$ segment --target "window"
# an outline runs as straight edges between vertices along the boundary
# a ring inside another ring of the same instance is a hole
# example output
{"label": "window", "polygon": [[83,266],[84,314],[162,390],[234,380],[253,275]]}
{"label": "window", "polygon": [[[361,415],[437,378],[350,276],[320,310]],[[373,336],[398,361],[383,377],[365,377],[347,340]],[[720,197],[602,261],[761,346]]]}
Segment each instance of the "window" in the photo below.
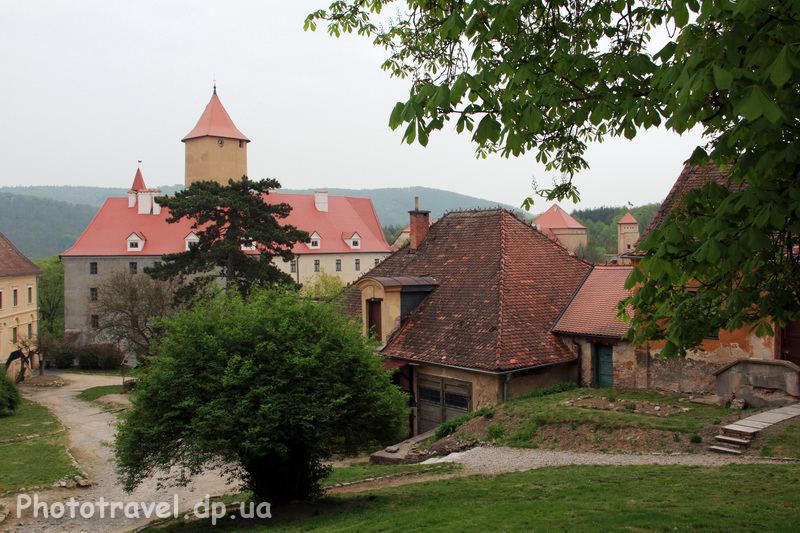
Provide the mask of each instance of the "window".
{"label": "window", "polygon": [[131,241],[130,243],[129,241],[129,249],[139,249],[139,242],[135,241]]}
{"label": "window", "polygon": [[292,260],[290,263],[290,272],[292,273],[296,273],[297,271],[297,262],[296,260]]}
{"label": "window", "polygon": [[631,248],[631,244],[627,244],[627,249],[630,250]]}
{"label": "window", "polygon": [[98,297],[98,290],[96,287],[92,287],[91,289],[90,287],[90,300],[93,301],[97,301]]}
{"label": "window", "polygon": [[319,272],[320,270],[320,260],[314,260],[314,272]]}
{"label": "window", "polygon": [[380,261],[380,259],[376,258],[374,261],[374,266],[377,267],[379,265]]}
{"label": "window", "polygon": [[98,266],[97,262],[90,262],[89,265],[90,274],[95,276],[98,272]]}
{"label": "window", "polygon": [[359,248],[360,246],[360,240],[354,239],[352,241],[352,247],[355,248]]}
{"label": "window", "polygon": [[138,273],[138,266],[137,262],[129,262],[129,265],[130,273],[135,275],[136,274]]}
{"label": "window", "polygon": [[32,324],[28,324],[27,327],[27,335],[29,339],[32,338]]}
{"label": "window", "polygon": [[355,259],[354,263],[356,272],[357,271],[360,271],[361,268],[360,263],[360,259]]}
{"label": "window", "polygon": [[18,339],[18,329],[17,327],[13,327],[12,330],[12,343],[16,343]]}
{"label": "window", "polygon": [[0,292],[0,308],[1,310],[3,306],[2,303],[2,298],[3,294],[4,293]]}
{"label": "window", "polygon": [[244,142],[243,140],[239,140],[239,148],[242,148],[244,146]]}
{"label": "window", "polygon": [[469,399],[467,395],[463,394],[453,393],[455,392],[444,391],[444,405],[447,407],[451,407],[459,409],[468,410],[469,406]]}
{"label": "window", "polygon": [[310,247],[313,248],[319,248],[319,240],[312,240],[310,243]]}
{"label": "window", "polygon": [[95,329],[99,327],[99,315],[91,315],[91,327]]}
{"label": "window", "polygon": [[317,249],[321,248],[321,237],[315,230],[310,236],[310,240],[308,244],[308,247],[313,249]]}
{"label": "window", "polygon": [[28,287],[28,303],[33,303],[33,292],[32,287]]}
{"label": "window", "polygon": [[18,304],[18,289],[13,289],[13,293],[12,291],[13,297],[13,306],[17,306]]}
{"label": "window", "polygon": [[342,259],[337,259],[335,263],[335,270],[337,271],[341,271],[341,265],[342,267],[341,260]]}
{"label": "window", "polygon": [[419,387],[419,399],[425,401],[436,403],[440,403],[441,399],[440,392],[441,391],[434,389]]}

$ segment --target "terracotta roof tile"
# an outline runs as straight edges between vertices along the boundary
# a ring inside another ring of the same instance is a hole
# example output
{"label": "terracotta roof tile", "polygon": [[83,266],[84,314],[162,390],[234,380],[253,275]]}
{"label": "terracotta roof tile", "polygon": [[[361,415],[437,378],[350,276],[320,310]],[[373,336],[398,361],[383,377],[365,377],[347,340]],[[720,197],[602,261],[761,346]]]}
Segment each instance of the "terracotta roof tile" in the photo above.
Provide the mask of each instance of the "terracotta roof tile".
{"label": "terracotta roof tile", "polygon": [[[137,207],[129,208],[127,198],[109,198],[76,243],[61,256],[114,256],[159,255],[185,251],[185,237],[192,231],[191,222],[185,219],[173,224],[166,223],[169,213],[167,209],[162,209],[160,214],[138,214]],[[373,205],[370,199],[339,196],[329,196],[329,208],[327,212],[318,211],[315,207],[313,194],[270,193],[264,200],[273,203],[287,203],[293,207],[288,218],[281,219],[281,224],[291,224],[310,233],[316,231],[321,237],[321,248],[312,250],[304,243],[298,243],[292,250],[297,255],[312,253],[350,253],[354,251],[340,236],[345,229],[361,235],[361,242],[357,252],[386,252],[390,251]],[[145,246],[138,251],[128,251],[126,239],[132,232],[149,236]]]}
{"label": "terracotta roof tile", "polygon": [[198,137],[211,136],[240,140],[250,142],[237,128],[223,106],[215,90],[210,101],[207,105],[196,126],[181,140],[184,141]]}
{"label": "terracotta roof tile", "polygon": [[629,266],[603,265],[597,265],[587,277],[575,295],[553,327],[553,332],[573,335],[619,338],[623,337],[629,325],[616,319],[616,307],[619,302],[630,295],[630,291],[623,288],[625,282],[633,267]]}
{"label": "terracotta roof tile", "polygon": [[630,212],[627,212],[618,222],[618,224],[629,224],[638,223],[638,221],[632,216]]}
{"label": "terracotta roof tile", "polygon": [[137,169],[134,181],[130,190],[133,191],[142,191],[147,189],[145,184],[141,170]]}
{"label": "terracotta roof tile", "polygon": [[[404,248],[395,252],[369,273],[369,277],[433,277],[439,283],[416,312],[407,317],[382,350],[384,354],[409,359],[493,371],[503,371],[571,360],[575,357],[550,328],[591,267],[506,210],[450,212],[438,220],[417,250]],[[343,297],[350,314],[360,316],[360,294],[351,288]]]}
{"label": "terracotta roof tile", "polygon": [[562,229],[566,228],[577,229],[585,229],[585,226],[580,223],[560,207],[556,203],[534,221],[533,224],[537,224],[543,228],[554,229]]}
{"label": "terracotta roof tile", "polygon": [[42,270],[17,249],[14,245],[4,234],[0,233],[0,277],[19,276],[35,274],[36,275],[41,274]]}
{"label": "terracotta roof tile", "polygon": [[713,182],[727,187],[734,192],[740,191],[744,186],[731,181],[728,171],[729,167],[721,169],[712,163],[702,166],[696,166],[686,165],[661,205],[659,209],[636,244],[637,247],[640,241],[651,231],[658,228],[667,216],[681,201],[687,192],[701,188],[708,183]]}

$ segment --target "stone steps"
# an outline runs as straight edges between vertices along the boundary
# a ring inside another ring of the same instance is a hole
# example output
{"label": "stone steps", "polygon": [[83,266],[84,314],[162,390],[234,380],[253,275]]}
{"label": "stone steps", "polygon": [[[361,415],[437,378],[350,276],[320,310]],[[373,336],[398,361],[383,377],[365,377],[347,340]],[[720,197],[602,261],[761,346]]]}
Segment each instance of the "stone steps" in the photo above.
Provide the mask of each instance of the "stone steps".
{"label": "stone steps", "polygon": [[719,453],[723,453],[737,455],[741,455],[743,452],[743,450],[737,449],[716,445],[711,445],[708,449],[715,452]]}
{"label": "stone steps", "polygon": [[718,441],[727,444],[731,444],[745,447],[749,446],[751,439],[746,439],[724,435],[716,435],[715,438]]}
{"label": "stone steps", "polygon": [[722,427],[721,434],[714,436],[716,440],[727,445],[726,446],[716,445],[709,446],[709,450],[714,452],[740,455],[748,448],[753,438],[761,431],[775,424],[795,417],[800,416],[800,404],[794,404],[747,417]]}

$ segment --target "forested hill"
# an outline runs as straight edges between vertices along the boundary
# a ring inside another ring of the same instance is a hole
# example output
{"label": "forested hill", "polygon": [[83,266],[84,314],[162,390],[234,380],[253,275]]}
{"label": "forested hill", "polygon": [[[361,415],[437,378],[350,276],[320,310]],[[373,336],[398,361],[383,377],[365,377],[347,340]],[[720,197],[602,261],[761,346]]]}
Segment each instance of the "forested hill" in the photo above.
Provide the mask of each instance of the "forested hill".
{"label": "forested hill", "polygon": [[74,243],[87,226],[97,212],[97,207],[47,199],[0,192],[0,229],[23,254],[32,259],[46,258],[64,251]]}

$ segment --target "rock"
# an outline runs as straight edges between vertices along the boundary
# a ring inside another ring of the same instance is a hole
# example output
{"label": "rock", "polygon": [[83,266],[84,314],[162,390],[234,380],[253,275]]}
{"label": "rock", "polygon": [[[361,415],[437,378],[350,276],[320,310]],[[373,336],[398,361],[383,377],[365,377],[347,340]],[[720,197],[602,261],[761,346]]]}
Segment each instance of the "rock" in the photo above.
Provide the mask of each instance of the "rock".
{"label": "rock", "polygon": [[741,398],[736,398],[731,401],[730,408],[736,410],[743,410],[746,406],[747,404],[745,400]]}
{"label": "rock", "polygon": [[655,406],[654,409],[654,411],[660,411],[661,409],[661,407],[659,406]]}
{"label": "rock", "polygon": [[399,447],[397,446],[390,446],[385,448],[385,451],[389,453],[396,453],[399,451]]}
{"label": "rock", "polygon": [[91,481],[81,478],[78,476],[76,476],[76,483],[78,487],[80,487],[84,488],[92,486],[93,484]]}
{"label": "rock", "polygon": [[67,482],[62,480],[58,483],[59,487],[63,487],[61,488],[67,487]]}

